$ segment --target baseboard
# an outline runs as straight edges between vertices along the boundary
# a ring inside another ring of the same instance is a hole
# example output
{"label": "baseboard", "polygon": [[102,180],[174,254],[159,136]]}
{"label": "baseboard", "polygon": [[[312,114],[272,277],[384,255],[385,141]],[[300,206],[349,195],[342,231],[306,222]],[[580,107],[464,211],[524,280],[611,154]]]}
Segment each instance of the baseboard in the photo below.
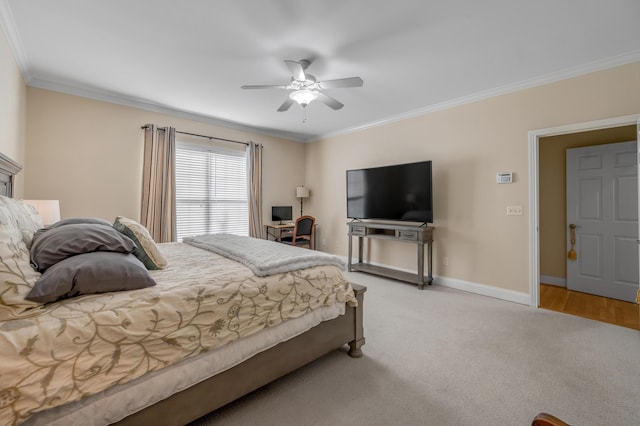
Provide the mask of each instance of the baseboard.
{"label": "baseboard", "polygon": [[[529,293],[524,293],[483,284],[437,275],[433,275],[433,284],[456,289],[472,293],[486,296],[525,305],[531,306],[531,297]],[[384,267],[393,268],[398,270],[415,274],[417,271],[388,265],[377,262],[369,262],[373,265]],[[344,257],[345,263],[348,258]]]}
{"label": "baseboard", "polygon": [[434,275],[434,284],[474,293],[499,299],[529,306],[531,302],[531,298],[529,294],[482,284],[441,276]]}
{"label": "baseboard", "polygon": [[545,275],[540,275],[540,283],[552,285],[566,288],[567,284],[566,282],[566,278],[557,277]]}

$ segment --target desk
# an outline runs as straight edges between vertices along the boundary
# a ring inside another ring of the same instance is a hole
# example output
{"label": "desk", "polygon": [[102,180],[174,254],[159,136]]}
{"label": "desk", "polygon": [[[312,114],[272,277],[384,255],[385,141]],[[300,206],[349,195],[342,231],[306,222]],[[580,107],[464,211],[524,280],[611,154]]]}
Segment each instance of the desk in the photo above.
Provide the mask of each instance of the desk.
{"label": "desk", "polygon": [[[270,224],[264,225],[265,229],[265,239],[278,241],[282,236],[287,236],[291,235],[294,229],[295,225],[294,223],[288,223],[284,224]],[[311,242],[311,248],[315,250],[316,245],[316,241],[317,222],[314,226],[313,239]]]}

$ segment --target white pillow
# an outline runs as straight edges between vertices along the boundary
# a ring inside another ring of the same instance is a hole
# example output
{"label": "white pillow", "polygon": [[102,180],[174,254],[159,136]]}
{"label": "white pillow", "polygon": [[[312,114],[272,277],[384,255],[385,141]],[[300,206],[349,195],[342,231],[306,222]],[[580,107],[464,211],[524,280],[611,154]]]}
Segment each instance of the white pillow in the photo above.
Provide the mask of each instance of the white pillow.
{"label": "white pillow", "polygon": [[30,247],[34,233],[43,227],[42,220],[37,210],[33,206],[28,204],[22,200],[14,199],[3,196],[0,196],[0,205],[5,207],[8,217],[4,223],[8,226],[17,229],[21,234],[24,242],[28,248]]}
{"label": "white pillow", "polygon": [[5,321],[22,317],[26,314],[30,315],[29,309],[40,306],[40,303],[29,301],[25,299],[41,275],[30,266],[29,251],[22,239],[21,233],[14,227],[6,223],[8,215],[5,206],[0,205],[0,321]]}
{"label": "white pillow", "polygon": [[139,223],[131,219],[121,216],[117,216],[113,225],[115,229],[131,239],[136,244],[136,248],[133,253],[138,259],[140,259],[147,269],[151,270],[164,269],[168,264],[166,259],[157,246],[147,229]]}

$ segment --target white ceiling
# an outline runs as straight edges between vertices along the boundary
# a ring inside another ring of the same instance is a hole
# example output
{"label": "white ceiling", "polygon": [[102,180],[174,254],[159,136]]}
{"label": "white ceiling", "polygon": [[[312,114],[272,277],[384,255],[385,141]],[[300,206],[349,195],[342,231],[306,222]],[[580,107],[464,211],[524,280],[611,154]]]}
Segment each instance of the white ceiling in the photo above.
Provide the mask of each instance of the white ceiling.
{"label": "white ceiling", "polygon": [[[0,0],[0,20],[28,85],[189,117],[301,141],[308,141],[419,114],[436,109],[640,60],[640,1],[636,0],[313,0]],[[240,90],[244,84],[287,84],[291,76],[283,60],[314,59],[307,71],[321,80],[359,76],[365,81],[362,88],[331,89],[325,92],[346,105],[337,112],[316,101],[307,106],[307,123],[302,122],[302,108],[295,104],[286,112],[276,112],[288,93],[280,90]]]}

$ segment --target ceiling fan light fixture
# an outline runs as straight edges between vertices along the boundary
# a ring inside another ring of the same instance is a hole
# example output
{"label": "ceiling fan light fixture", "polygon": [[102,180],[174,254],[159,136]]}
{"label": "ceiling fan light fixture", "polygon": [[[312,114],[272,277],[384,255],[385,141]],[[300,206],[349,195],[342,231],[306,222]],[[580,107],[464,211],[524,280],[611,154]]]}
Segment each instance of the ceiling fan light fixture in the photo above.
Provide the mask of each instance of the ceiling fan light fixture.
{"label": "ceiling fan light fixture", "polygon": [[306,106],[310,103],[317,99],[322,103],[334,110],[340,110],[344,105],[324,92],[325,89],[359,87],[363,87],[363,80],[359,77],[352,77],[321,81],[317,81],[316,77],[305,72],[305,71],[310,64],[310,60],[291,61],[293,60],[286,60],[284,61],[292,75],[289,84],[285,85],[245,85],[240,87],[243,89],[282,89],[287,90],[288,96],[276,111],[281,112],[287,111],[295,103],[299,104],[302,108],[303,114],[306,114]]}
{"label": "ceiling fan light fixture", "polygon": [[304,107],[314,100],[318,99],[318,92],[316,91],[305,89],[297,90],[291,93],[290,93],[289,97],[293,100],[299,104]]}

